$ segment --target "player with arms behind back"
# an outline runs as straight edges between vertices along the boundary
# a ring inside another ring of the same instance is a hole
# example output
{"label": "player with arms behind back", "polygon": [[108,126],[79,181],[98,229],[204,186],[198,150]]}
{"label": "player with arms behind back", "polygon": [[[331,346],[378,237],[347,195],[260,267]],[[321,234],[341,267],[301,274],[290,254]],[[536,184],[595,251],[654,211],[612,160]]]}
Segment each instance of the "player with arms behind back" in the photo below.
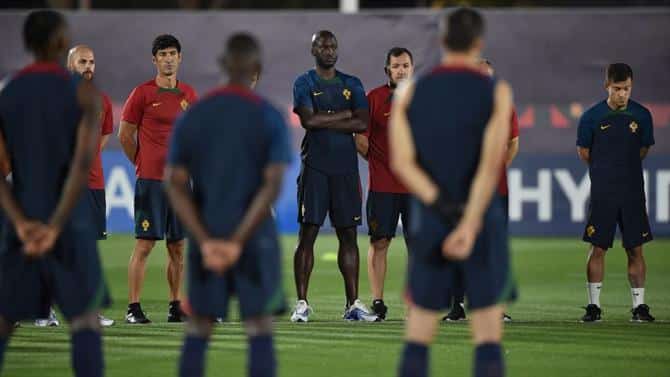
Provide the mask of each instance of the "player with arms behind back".
{"label": "player with arms behind back", "polygon": [[411,206],[413,216],[410,223],[410,253],[407,294],[410,307],[406,324],[405,345],[399,368],[399,376],[426,376],[428,372],[428,348],[437,332],[440,313],[450,305],[455,273],[462,271],[471,314],[472,335],[475,346],[474,373],[476,377],[496,377],[504,375],[503,354],[501,347],[503,303],[514,298],[515,288],[509,264],[505,211],[500,197],[494,195],[504,155],[512,108],[511,89],[507,83],[484,74],[478,65],[483,44],[484,20],[478,12],[467,7],[450,12],[443,22],[442,39],[446,52],[441,66],[416,82],[398,89],[392,110],[391,129],[391,166],[399,178],[414,195]]}
{"label": "player with arms behind back", "polygon": [[168,322],[179,322],[183,320],[179,301],[183,267],[184,234],[183,229],[169,205],[163,189],[163,177],[169,139],[174,121],[196,98],[196,93],[189,85],[177,80],[177,73],[182,60],[181,45],[173,35],[158,35],[152,45],[152,59],[158,73],[155,78],[140,85],[134,89],[125,103],[119,130],[119,137],[125,154],[136,167],[137,178],[134,199],[136,244],[128,266],[129,304],[125,321],[132,324],[150,323],[140,305],[140,296],[144,278],[146,261],[156,242],[165,238],[168,253],[167,276],[170,291],[169,296]]}
{"label": "player with arms behind back", "polygon": [[[285,167],[290,162],[291,152],[287,128],[281,114],[264,99],[260,98],[251,90],[252,82],[260,71],[261,59],[260,44],[249,34],[235,34],[227,41],[221,64],[229,79],[228,84],[211,92],[177,121],[171,143],[166,179],[167,191],[173,206],[189,232],[188,271],[188,320],[179,373],[182,377],[196,377],[204,375],[204,358],[214,319],[226,315],[231,295],[238,295],[241,316],[248,339],[248,376],[274,377],[276,369],[272,335],[272,316],[283,310],[285,304],[281,281],[281,254],[275,222],[271,214],[271,205],[278,195]],[[193,183],[193,196],[187,188],[190,178]]]}
{"label": "player with arms behind back", "polygon": [[653,239],[646,209],[642,163],[654,141],[651,113],[643,106],[630,99],[633,81],[633,73],[631,67],[623,63],[615,63],[607,66],[605,86],[609,97],[588,109],[581,117],[578,129],[577,147],[580,159],[588,164],[591,188],[588,218],[582,240],[591,244],[587,266],[587,289],[589,301],[582,322],[601,321],[600,293],[604,276],[604,259],[607,249],[612,247],[617,224],[621,230],[623,246],[628,258],[628,276],[633,304],[631,321],[650,322],[655,320],[644,300],[644,288],[646,276],[646,267],[642,246]]}
{"label": "player with arms behind back", "polygon": [[[100,136],[96,155],[89,172],[86,194],[93,216],[93,221],[97,228],[97,235],[99,241],[107,238],[106,225],[106,207],[104,179],[101,158],[101,152],[113,131],[113,122],[112,105],[108,96],[101,92],[102,104],[102,110],[100,114]],[[94,75],[96,65],[94,53],[90,47],[83,45],[77,45],[69,50],[67,60],[67,68],[72,72],[79,74],[86,80],[92,80]],[[60,325],[55,313],[52,309],[49,318],[36,320],[35,325],[40,327]],[[100,314],[99,318],[101,326],[107,327],[114,325],[114,320],[105,317]]]}
{"label": "player with arms behind back", "polygon": [[383,292],[387,263],[387,254],[392,239],[395,235],[399,220],[402,215],[403,233],[407,245],[407,231],[409,223],[409,195],[406,188],[402,185],[391,171],[389,164],[388,122],[390,115],[393,94],[398,84],[404,80],[411,79],[414,66],[412,54],[407,48],[394,47],[387,51],[384,70],[389,79],[387,83],[369,92],[367,97],[369,106],[369,124],[365,133],[356,135],[357,151],[368,160],[369,174],[369,190],[366,207],[370,241],[368,253],[368,277],[373,300],[371,309],[381,320],[385,319],[388,309],[383,300]]}
{"label": "player with arms behind back", "polygon": [[62,15],[52,11],[42,10],[30,13],[24,22],[23,37],[26,48],[34,56],[34,63],[24,68],[11,78],[0,94],[0,161],[11,160],[13,184],[10,189],[4,180],[0,180],[0,204],[7,218],[2,230],[0,261],[0,368],[8,339],[16,321],[46,315],[52,302],[57,304],[70,324],[72,364],[76,376],[94,377],[103,375],[103,360],[98,310],[109,301],[97,248],[96,232],[90,207],[83,193],[98,143],[100,124],[100,96],[92,82],[73,75],[59,65],[68,48],[68,27]]}

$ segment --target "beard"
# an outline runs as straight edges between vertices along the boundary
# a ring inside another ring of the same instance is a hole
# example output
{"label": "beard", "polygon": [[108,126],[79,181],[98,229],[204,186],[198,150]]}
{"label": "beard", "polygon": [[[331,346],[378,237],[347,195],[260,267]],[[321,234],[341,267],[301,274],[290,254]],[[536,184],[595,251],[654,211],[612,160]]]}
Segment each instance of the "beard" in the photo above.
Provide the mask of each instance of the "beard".
{"label": "beard", "polygon": [[334,67],[337,61],[337,58],[335,58],[331,61],[333,62],[328,62],[318,57],[316,59],[316,64],[320,67],[324,69],[329,69]]}
{"label": "beard", "polygon": [[89,70],[82,72],[82,75],[85,79],[90,80],[93,78],[93,72]]}

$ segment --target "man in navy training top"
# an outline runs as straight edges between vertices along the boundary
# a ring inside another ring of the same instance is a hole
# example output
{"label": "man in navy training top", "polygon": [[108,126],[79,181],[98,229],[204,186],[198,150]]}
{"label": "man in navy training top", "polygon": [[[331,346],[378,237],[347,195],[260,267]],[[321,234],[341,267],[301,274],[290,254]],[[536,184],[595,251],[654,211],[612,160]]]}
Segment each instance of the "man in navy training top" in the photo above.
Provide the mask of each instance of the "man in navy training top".
{"label": "man in navy training top", "polygon": [[294,322],[307,322],[312,311],[307,300],[308,283],[314,264],[314,244],[320,228],[328,213],[339,242],[338,265],[344,280],[346,301],[343,319],[354,321],[377,321],[377,316],[371,313],[358,298],[359,256],[356,227],[361,224],[361,207],[362,203],[356,147],[353,134],[365,132],[368,122],[368,106],[363,86],[359,79],[336,70],[338,43],[334,33],[323,30],[313,34],[311,51],[317,65],[297,78],[293,86],[294,111],[299,117],[305,133],[301,149],[302,164],[298,182],[298,220],[300,224],[298,244],[294,256],[294,275],[298,300],[290,318]]}
{"label": "man in navy training top", "polygon": [[482,73],[478,63],[483,45],[484,21],[480,13],[468,8],[461,8],[449,14],[442,26],[441,40],[446,51],[440,66],[424,77],[397,90],[392,110],[391,129],[391,168],[414,196],[411,205],[412,217],[409,230],[410,252],[407,285],[407,297],[410,305],[405,334],[406,341],[399,368],[399,376],[426,376],[428,372],[428,348],[437,332],[441,311],[449,307],[455,278],[459,272],[463,275],[471,315],[472,335],[475,346],[473,372],[476,377],[496,377],[505,375],[501,345],[504,302],[514,298],[515,288],[509,262],[505,212],[501,198],[494,193],[503,161],[512,108],[511,88],[507,83]]}
{"label": "man in navy training top", "polygon": [[[285,299],[282,288],[280,246],[271,207],[279,192],[285,167],[290,162],[291,154],[287,128],[281,114],[264,99],[260,98],[251,90],[252,82],[260,71],[261,59],[260,46],[254,37],[243,33],[234,35],[227,41],[225,51],[220,61],[229,81],[227,85],[211,92],[178,119],[171,139],[165,181],[170,202],[189,233],[186,312],[188,316],[178,375],[185,377],[203,376],[206,350],[215,319],[226,315],[231,295],[236,294],[239,300],[240,315],[248,338],[248,376],[275,376],[276,370],[272,333],[273,316],[285,310]],[[193,184],[193,193],[187,188],[190,179]]]}
{"label": "man in navy training top", "polygon": [[91,81],[71,74],[60,65],[68,46],[68,29],[64,17],[57,12],[42,10],[29,14],[24,24],[23,37],[26,48],[34,57],[34,62],[20,71],[9,81],[0,94],[0,160],[10,160],[14,185],[10,188],[4,180],[0,180],[0,204],[7,217],[3,231],[0,259],[0,365],[15,321],[45,316],[52,302],[57,304],[70,324],[72,364],[76,376],[103,376],[103,360],[98,310],[109,301],[98,254],[96,227],[91,220],[93,216],[84,193],[91,164],[95,156],[99,136],[101,103],[99,94]]}
{"label": "man in navy training top", "polygon": [[632,68],[623,62],[607,66],[605,85],[609,98],[598,103],[585,112],[580,119],[578,130],[577,147],[580,159],[588,164],[591,183],[589,214],[582,240],[591,244],[587,265],[587,287],[589,302],[585,309],[586,313],[582,318],[583,322],[601,321],[600,293],[604,276],[604,259],[607,249],[612,247],[617,224],[621,230],[623,246],[628,257],[628,276],[633,304],[631,322],[653,322],[654,318],[644,300],[644,289],[646,269],[642,246],[653,239],[646,209],[642,161],[654,143],[652,119],[650,112],[642,105],[630,99],[633,76]]}

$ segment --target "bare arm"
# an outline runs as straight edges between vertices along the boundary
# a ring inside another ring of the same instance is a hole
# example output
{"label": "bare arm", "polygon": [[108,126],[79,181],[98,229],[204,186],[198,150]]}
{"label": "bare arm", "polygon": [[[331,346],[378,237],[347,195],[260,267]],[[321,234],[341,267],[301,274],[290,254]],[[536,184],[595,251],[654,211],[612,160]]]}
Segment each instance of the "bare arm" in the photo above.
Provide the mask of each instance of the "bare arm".
{"label": "bare arm", "polygon": [[201,244],[210,237],[201,219],[190,192],[188,188],[190,176],[188,172],[184,167],[178,166],[171,166],[167,165],[165,175],[165,186],[167,195],[174,210],[183,224],[188,230],[197,243]]}
{"label": "bare arm", "polygon": [[356,146],[357,152],[365,159],[367,160],[368,156],[369,145],[369,141],[368,137],[362,134],[356,134],[354,135]]}
{"label": "bare arm", "polygon": [[507,147],[507,154],[506,167],[509,167],[517,155],[518,154],[519,146],[519,139],[520,138],[516,137],[515,138],[509,141]]}
{"label": "bare arm", "polygon": [[122,120],[120,123],[118,134],[120,143],[125,154],[129,161],[134,164],[135,162],[137,150],[137,142],[136,138],[137,132],[137,125],[133,124],[127,122]]}
{"label": "bare arm", "polygon": [[62,229],[87,180],[90,167],[97,151],[97,143],[99,136],[99,116],[101,105],[100,94],[93,84],[86,80],[82,80],[77,91],[78,100],[83,112],[77,135],[77,141],[71,166],[63,187],[62,193],[58,204],[49,221],[49,226],[59,231]]}
{"label": "bare arm", "polygon": [[251,203],[238,226],[229,240],[243,245],[248,239],[256,228],[266,217],[270,215],[271,206],[279,194],[285,169],[285,165],[280,163],[270,163],[264,170],[264,180],[262,185],[255,195]]}
{"label": "bare arm", "polygon": [[110,135],[108,134],[109,135],[105,135],[101,136],[100,146],[100,150],[104,149],[104,148],[108,142],[109,141]]}
{"label": "bare arm", "polygon": [[314,113],[313,110],[305,107],[296,108],[296,112],[299,116],[302,127],[308,130],[323,129],[330,128],[331,125],[335,123],[350,119],[352,116],[352,112],[348,110],[330,113]]}
{"label": "bare arm", "polygon": [[640,149],[640,159],[643,160],[645,159],[649,151],[649,147],[644,147]]}
{"label": "bare arm", "polygon": [[584,161],[587,165],[590,163],[590,149],[588,148],[581,147],[577,147],[578,155],[580,159],[580,160]]}
{"label": "bare arm", "polygon": [[390,142],[391,157],[390,162],[391,168],[396,175],[405,186],[424,203],[428,205],[434,203],[438,195],[438,187],[421,167],[417,164],[415,146],[411,133],[406,111],[412,97],[414,89],[413,83],[409,83],[396,90],[394,102],[391,111],[389,142]]}
{"label": "bare arm", "polygon": [[479,224],[485,211],[489,204],[494,192],[498,177],[500,157],[504,154],[504,141],[509,132],[509,124],[508,120],[511,114],[511,89],[506,82],[500,81],[496,87],[494,110],[485,130],[481,157],[469,194],[462,222],[467,222]]}

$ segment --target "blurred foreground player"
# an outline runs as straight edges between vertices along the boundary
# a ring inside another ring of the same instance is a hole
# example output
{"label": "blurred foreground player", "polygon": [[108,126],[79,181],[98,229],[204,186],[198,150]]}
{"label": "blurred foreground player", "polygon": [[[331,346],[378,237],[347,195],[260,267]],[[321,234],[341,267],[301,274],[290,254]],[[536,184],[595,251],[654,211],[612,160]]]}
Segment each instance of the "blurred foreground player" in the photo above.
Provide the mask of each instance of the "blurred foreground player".
{"label": "blurred foreground player", "polygon": [[[113,117],[111,101],[106,94],[100,92],[102,99],[102,110],[100,114],[100,136],[96,155],[89,172],[88,181],[88,189],[86,195],[93,214],[93,220],[97,228],[98,241],[106,239],[106,208],[104,178],[100,153],[113,131]],[[67,68],[72,72],[80,74],[85,80],[92,80],[96,67],[94,52],[90,47],[83,45],[77,45],[69,50],[67,61]],[[35,325],[39,327],[58,326],[59,322],[52,308],[48,318],[35,320]],[[99,318],[101,326],[106,327],[114,325],[114,320],[107,318],[100,314]]]}
{"label": "blurred foreground player", "polygon": [[144,281],[146,262],[157,240],[165,239],[168,253],[167,268],[167,277],[169,288],[168,322],[181,322],[183,315],[180,308],[180,290],[183,273],[184,232],[165,195],[162,182],[169,140],[175,118],[196,100],[196,94],[192,87],[176,79],[182,56],[180,43],[173,35],[159,35],[154,40],[152,46],[152,59],[157,71],[156,77],[136,87],[131,93],[124,106],[119,131],[119,138],[126,156],[136,167],[137,177],[134,202],[136,244],[128,266],[129,302],[126,317],[126,323],[137,324],[151,323],[140,306],[141,291]]}
{"label": "blurred foreground player", "polygon": [[412,218],[410,224],[410,253],[407,296],[410,306],[405,335],[406,342],[399,368],[399,376],[426,376],[428,372],[428,348],[437,332],[440,313],[450,305],[455,273],[462,271],[471,312],[471,328],[475,347],[474,376],[496,377],[505,375],[501,344],[504,303],[514,298],[515,288],[509,264],[505,211],[501,199],[494,194],[504,156],[512,108],[511,89],[507,83],[484,74],[478,65],[483,44],[484,20],[478,12],[468,8],[461,8],[449,14],[443,24],[442,39],[446,53],[441,66],[416,82],[398,89],[392,110],[391,133],[392,169],[416,198],[411,201]]}
{"label": "blurred foreground player", "polygon": [[387,83],[369,92],[367,96],[369,107],[369,121],[366,133],[355,135],[357,151],[368,160],[369,174],[369,190],[366,207],[370,241],[367,266],[369,282],[373,300],[371,309],[381,320],[385,319],[388,309],[383,300],[383,291],[387,265],[387,254],[391,241],[395,235],[399,220],[402,216],[403,231],[407,245],[407,235],[409,211],[409,195],[407,190],[398,180],[391,171],[389,164],[388,122],[390,115],[393,94],[398,84],[404,80],[411,79],[414,66],[412,54],[407,48],[394,47],[387,52],[384,69],[388,79]]}
{"label": "blurred foreground player", "polygon": [[583,237],[584,241],[591,244],[587,266],[587,288],[589,301],[582,322],[601,321],[600,293],[604,276],[604,260],[607,249],[612,247],[616,229],[618,223],[622,236],[622,242],[628,258],[628,276],[633,304],[631,322],[652,322],[654,318],[644,300],[644,288],[646,276],[646,267],[642,246],[653,239],[646,209],[642,163],[654,141],[651,113],[642,105],[630,99],[633,76],[632,68],[623,62],[607,66],[605,86],[609,97],[593,106],[582,115],[578,129],[577,147],[580,159],[588,164],[591,183],[589,214]]}
{"label": "blurred foreground player", "polygon": [[99,135],[100,96],[91,82],[72,75],[57,63],[64,57],[68,45],[67,26],[63,16],[53,11],[37,11],[28,15],[24,24],[23,35],[25,46],[34,57],[34,63],[17,72],[0,94],[0,156],[9,157],[12,163],[13,185],[10,189],[4,181],[0,181],[0,203],[8,219],[0,249],[0,361],[15,321],[45,315],[52,301],[57,304],[70,324],[72,351],[72,364],[76,376],[102,376],[103,360],[98,309],[109,300],[99,258],[93,215],[83,192],[91,164],[95,156]]}
{"label": "blurred foreground player", "polygon": [[[205,353],[215,318],[225,317],[232,294],[238,296],[240,313],[248,339],[248,376],[275,376],[276,370],[272,332],[272,316],[282,311],[285,304],[281,281],[281,259],[279,242],[271,207],[279,192],[285,167],[290,161],[291,153],[287,128],[280,113],[264,99],[259,97],[251,90],[252,80],[260,72],[261,54],[259,43],[249,34],[235,34],[228,41],[220,63],[229,80],[227,85],[211,92],[178,120],[171,141],[166,179],[167,192],[173,207],[189,232],[187,310],[189,315],[179,368],[179,376],[194,377],[204,375]],[[190,178],[193,183],[193,196],[187,188]]]}
{"label": "blurred foreground player", "polygon": [[368,122],[368,107],[362,83],[358,78],[338,71],[335,67],[338,57],[338,42],[333,32],[322,30],[312,36],[311,53],[315,59],[316,66],[297,78],[293,86],[294,111],[299,117],[305,132],[301,150],[302,163],[298,183],[298,219],[300,226],[297,245],[294,257],[294,276],[298,300],[289,320],[293,322],[308,322],[311,310],[307,300],[308,285],[314,263],[314,242],[328,213],[338,239],[338,265],[344,281],[346,301],[343,319],[354,321],[374,321],[378,319],[358,298],[359,268],[359,255],[356,227],[361,224],[361,207],[362,203],[356,146],[353,134],[365,132]]}
{"label": "blurred foreground player", "polygon": [[[505,163],[502,167],[498,184],[497,193],[503,199],[503,206],[506,213],[505,217],[509,220],[508,207],[509,209],[509,196],[507,176],[507,169],[511,164],[518,152],[519,148],[519,128],[517,115],[513,107],[510,122],[510,128],[509,137],[506,147]],[[466,320],[464,301],[465,295],[465,288],[463,285],[463,278],[459,275],[455,284],[453,296],[453,302],[450,311],[442,320],[449,322],[453,321]],[[486,59],[480,59],[480,66],[483,72],[492,77],[495,73],[490,61]],[[502,319],[507,322],[512,322],[511,317],[505,313]]]}

